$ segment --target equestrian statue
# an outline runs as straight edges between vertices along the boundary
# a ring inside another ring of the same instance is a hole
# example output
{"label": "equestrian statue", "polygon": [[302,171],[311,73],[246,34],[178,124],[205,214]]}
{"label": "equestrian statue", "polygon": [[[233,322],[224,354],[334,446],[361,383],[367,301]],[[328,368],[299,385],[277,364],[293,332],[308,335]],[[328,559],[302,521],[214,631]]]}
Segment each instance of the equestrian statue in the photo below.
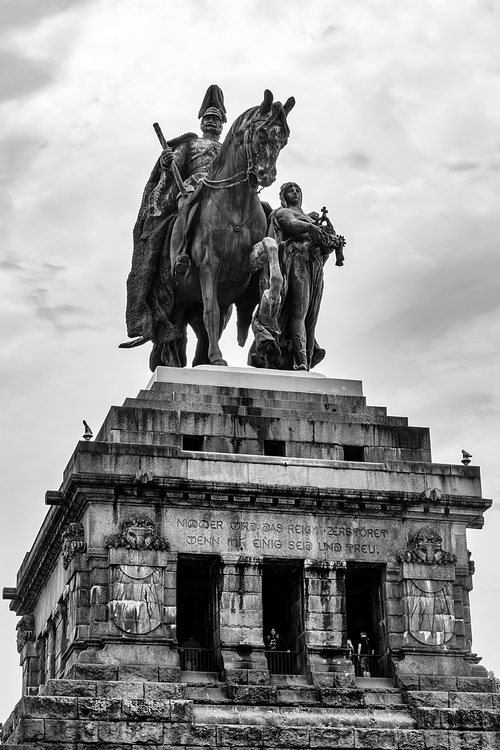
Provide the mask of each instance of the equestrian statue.
{"label": "equestrian statue", "polygon": [[[187,329],[189,325],[198,337],[193,364],[226,365],[218,342],[235,306],[237,314],[237,336],[239,345],[244,346],[251,325],[254,336],[248,363],[256,367],[284,369],[311,369],[322,357],[314,335],[323,281],[322,266],[329,253],[335,249],[338,265],[342,265],[343,238],[337,236],[325,214],[304,214],[301,207],[302,193],[297,198],[281,188],[282,209],[274,211],[258,197],[259,190],[275,182],[277,157],[289,139],[288,115],[296,102],[291,96],[283,105],[266,89],[262,103],[245,111],[232,124],[222,144],[219,140],[226,117],[223,93],[217,85],[209,86],[199,112],[202,136],[190,132],[166,142],[159,124],[153,124],[163,150],[146,185],[134,231],[134,248],[131,271],[127,281],[127,333],[132,340],[120,345],[128,349],[151,341],[150,369],[154,371],[158,366],[183,367],[187,364]],[[307,298],[298,300],[303,291]]]}

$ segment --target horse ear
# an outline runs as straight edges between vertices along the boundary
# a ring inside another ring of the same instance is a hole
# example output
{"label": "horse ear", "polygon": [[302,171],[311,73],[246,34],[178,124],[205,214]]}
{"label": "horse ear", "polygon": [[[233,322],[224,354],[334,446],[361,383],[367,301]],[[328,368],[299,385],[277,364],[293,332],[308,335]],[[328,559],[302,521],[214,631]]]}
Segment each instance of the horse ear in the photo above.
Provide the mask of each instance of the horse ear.
{"label": "horse ear", "polygon": [[284,109],[287,115],[288,115],[295,105],[296,101],[294,97],[293,96],[288,98],[284,105]]}
{"label": "horse ear", "polygon": [[270,90],[266,89],[264,93],[264,99],[260,107],[260,115],[264,115],[270,112],[273,102],[273,95]]}

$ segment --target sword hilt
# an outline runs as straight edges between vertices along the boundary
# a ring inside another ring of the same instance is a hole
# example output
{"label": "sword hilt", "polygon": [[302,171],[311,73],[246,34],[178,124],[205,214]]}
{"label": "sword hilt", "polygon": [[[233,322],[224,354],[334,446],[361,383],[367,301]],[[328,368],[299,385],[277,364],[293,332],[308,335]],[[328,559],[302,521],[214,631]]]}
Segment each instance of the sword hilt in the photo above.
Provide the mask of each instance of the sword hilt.
{"label": "sword hilt", "polygon": [[[188,193],[185,187],[177,166],[174,159],[171,163],[171,170],[179,191],[184,198],[187,197]],[[164,150],[169,148],[168,144],[163,134],[159,123],[155,122],[153,126],[159,140],[160,144]]]}

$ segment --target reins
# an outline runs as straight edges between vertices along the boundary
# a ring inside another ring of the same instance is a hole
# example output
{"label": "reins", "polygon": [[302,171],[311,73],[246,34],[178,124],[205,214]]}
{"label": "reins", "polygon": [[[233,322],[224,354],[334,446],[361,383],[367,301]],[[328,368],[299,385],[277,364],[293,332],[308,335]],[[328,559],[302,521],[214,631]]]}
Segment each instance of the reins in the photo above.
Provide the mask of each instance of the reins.
{"label": "reins", "polygon": [[[244,137],[244,141],[246,160],[247,164],[246,169],[240,171],[232,176],[218,180],[209,179],[208,177],[204,177],[201,181],[205,186],[211,189],[228,189],[248,181],[250,173],[253,171],[256,161],[265,148],[265,146],[252,158],[250,147],[251,138],[254,132],[256,123],[254,122],[245,130]],[[244,178],[233,182],[231,182],[242,175],[246,175]]]}

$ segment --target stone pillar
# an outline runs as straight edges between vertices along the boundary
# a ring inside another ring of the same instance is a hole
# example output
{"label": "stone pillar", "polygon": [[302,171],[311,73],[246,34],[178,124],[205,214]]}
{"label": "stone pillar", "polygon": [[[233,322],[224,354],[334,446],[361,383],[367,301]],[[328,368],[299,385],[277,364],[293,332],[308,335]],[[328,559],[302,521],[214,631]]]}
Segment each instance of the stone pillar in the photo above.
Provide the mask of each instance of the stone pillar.
{"label": "stone pillar", "polygon": [[382,623],[384,632],[383,645],[379,654],[380,674],[389,677],[394,675],[394,667],[393,654],[398,653],[403,645],[406,626],[404,612],[404,602],[402,598],[400,579],[400,566],[390,561],[386,565],[381,594],[382,598],[384,619]]}
{"label": "stone pillar", "polygon": [[468,612],[464,610],[464,594],[467,601],[467,587],[470,577],[470,566],[468,561],[460,565],[456,555],[443,549],[441,533],[436,527],[424,526],[409,534],[406,550],[401,550],[397,556],[400,563],[399,583],[400,587],[399,595],[404,605],[402,615],[403,625],[400,650],[393,654],[398,682],[402,685],[409,685],[414,674],[440,676],[470,676],[477,672],[477,658],[470,651],[470,642],[466,628]]}
{"label": "stone pillar", "polygon": [[91,574],[87,569],[87,563],[83,555],[78,555],[71,562],[68,568],[67,591],[67,618],[66,623],[67,645],[65,666],[67,671],[77,659],[80,653],[89,648],[96,637],[95,633],[91,634],[91,623],[98,628],[101,620],[105,618],[105,608],[101,608],[100,615],[91,604]]}
{"label": "stone pillar", "polygon": [[304,613],[305,637],[308,656],[308,670],[313,684],[326,687],[354,685],[354,667],[348,656],[346,641],[345,572],[345,563],[310,559],[304,561]]}
{"label": "stone pillar", "polygon": [[270,680],[264,652],[262,598],[262,558],[231,555],[224,555],[221,562],[220,593],[220,637],[223,668],[226,681],[235,683],[264,684]]}

